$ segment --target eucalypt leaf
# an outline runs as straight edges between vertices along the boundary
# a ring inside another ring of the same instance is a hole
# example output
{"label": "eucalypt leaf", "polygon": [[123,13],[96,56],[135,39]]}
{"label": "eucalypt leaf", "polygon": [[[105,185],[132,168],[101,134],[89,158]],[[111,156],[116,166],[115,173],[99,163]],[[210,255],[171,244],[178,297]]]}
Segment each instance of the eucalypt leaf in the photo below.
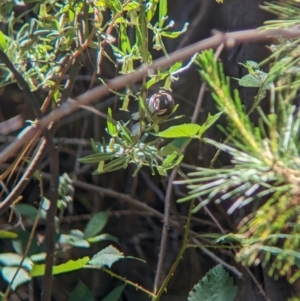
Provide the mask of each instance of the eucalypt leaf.
{"label": "eucalypt leaf", "polygon": [[79,280],[75,288],[70,295],[68,301],[93,301],[95,300],[93,296],[93,294],[84,283]]}

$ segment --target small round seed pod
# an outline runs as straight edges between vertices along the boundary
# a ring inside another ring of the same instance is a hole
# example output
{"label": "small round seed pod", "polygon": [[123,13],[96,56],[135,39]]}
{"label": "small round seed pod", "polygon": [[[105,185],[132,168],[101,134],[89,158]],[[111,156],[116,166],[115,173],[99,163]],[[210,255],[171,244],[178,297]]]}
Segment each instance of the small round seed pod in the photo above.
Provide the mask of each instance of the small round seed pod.
{"label": "small round seed pod", "polygon": [[171,114],[174,108],[174,101],[173,97],[169,94],[163,91],[154,94],[147,100],[147,104],[149,112],[153,115],[155,114],[156,116],[160,117],[167,116]]}

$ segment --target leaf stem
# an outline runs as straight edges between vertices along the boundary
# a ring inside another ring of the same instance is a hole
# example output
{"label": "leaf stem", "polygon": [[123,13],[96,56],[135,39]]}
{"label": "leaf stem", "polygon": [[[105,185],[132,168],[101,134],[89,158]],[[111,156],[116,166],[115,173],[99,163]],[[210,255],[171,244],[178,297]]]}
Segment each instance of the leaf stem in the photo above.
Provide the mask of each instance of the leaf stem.
{"label": "leaf stem", "polygon": [[157,296],[154,293],[146,289],[139,285],[138,284],[126,279],[126,278],[119,275],[104,267],[103,267],[100,269],[113,277],[118,279],[120,280],[126,284],[130,285],[136,288],[136,289],[141,291],[145,293],[150,297],[154,298]]}

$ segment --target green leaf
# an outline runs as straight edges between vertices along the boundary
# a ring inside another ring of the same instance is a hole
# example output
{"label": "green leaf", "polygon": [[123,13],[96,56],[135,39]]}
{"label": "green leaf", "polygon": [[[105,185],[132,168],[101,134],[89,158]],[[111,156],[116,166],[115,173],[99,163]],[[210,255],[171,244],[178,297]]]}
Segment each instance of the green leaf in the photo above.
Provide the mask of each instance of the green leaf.
{"label": "green leaf", "polygon": [[[128,37],[127,28],[126,24],[119,24],[120,31],[121,49],[124,54],[129,54],[131,49],[131,47],[130,42]],[[133,70],[128,70],[131,71]]]}
{"label": "green leaf", "polygon": [[211,115],[209,112],[207,119],[204,123],[203,125],[202,123],[201,129],[199,133],[199,135],[201,135],[215,123],[220,117],[223,113],[224,112],[220,112],[214,115]]}
{"label": "green leaf", "polygon": [[93,256],[91,260],[89,262],[90,265],[97,266],[105,266],[109,268],[117,261],[118,261],[125,258],[125,256],[118,250],[114,247],[110,245]]}
{"label": "green leaf", "polygon": [[104,212],[100,212],[94,215],[88,223],[84,231],[84,238],[87,239],[93,237],[102,231],[105,226],[107,223],[109,216],[108,212],[106,211]]}
{"label": "green leaf", "polygon": [[174,161],[177,157],[177,153],[175,150],[174,152],[166,157],[162,164],[162,167],[166,168],[164,167],[166,167]]}
{"label": "green leaf", "polygon": [[182,63],[180,60],[179,62],[177,62],[170,67],[169,69],[169,73],[171,73],[175,72],[181,68],[183,64]]}
{"label": "green leaf", "polygon": [[30,258],[34,263],[36,262],[40,262],[45,260],[46,258],[46,254],[47,256],[46,252],[42,252],[40,253],[31,255]]}
{"label": "green leaf", "polygon": [[226,243],[235,242],[239,244],[243,244],[247,239],[248,238],[244,235],[238,234],[230,233],[228,234],[227,234],[215,239],[214,242],[215,243]]}
{"label": "green leaf", "polygon": [[5,36],[1,30],[0,31],[0,49],[5,52],[6,50],[7,52],[7,41],[8,37],[6,35]]}
{"label": "green leaf", "polygon": [[233,301],[236,295],[237,291],[237,287],[233,285],[233,280],[221,265],[217,265],[206,274],[204,278],[203,278],[194,286],[192,290],[189,294],[188,301],[198,301],[202,300],[209,301]]}
{"label": "green leaf", "polygon": [[84,235],[82,231],[78,229],[71,229],[70,231],[70,235],[73,236],[74,236],[78,238],[84,238]]}
{"label": "green leaf", "polygon": [[69,244],[76,247],[87,248],[91,247],[90,246],[89,242],[85,239],[82,238],[75,235],[63,234],[61,234],[60,237],[59,242],[62,244]]}
{"label": "green leaf", "polygon": [[[21,255],[24,254],[25,251],[27,246],[30,235],[30,233],[22,230],[17,230],[16,233],[18,234],[18,238],[17,239],[12,241],[12,244],[14,249],[17,253]],[[28,256],[31,256],[33,254],[39,253],[44,245],[43,244],[41,245],[38,241],[38,239],[35,235],[32,240],[28,254]]]}
{"label": "green leaf", "polygon": [[90,243],[93,243],[101,241],[112,241],[116,243],[119,243],[118,238],[116,238],[116,237],[109,234],[104,234],[106,233],[102,234],[92,237],[91,237],[86,240]]}
{"label": "green leaf", "polygon": [[14,239],[18,237],[18,234],[10,231],[6,231],[2,230],[0,232],[0,239]]}
{"label": "green leaf", "polygon": [[[3,253],[1,254],[0,255],[0,263],[1,263],[6,266],[19,266],[23,258],[21,255],[13,253]],[[33,264],[33,263],[29,258],[25,258],[22,263],[22,267],[25,268],[29,270],[32,268]]]}
{"label": "green leaf", "polygon": [[239,85],[245,87],[260,87],[262,83],[253,75],[252,74],[248,74],[244,76],[238,81],[238,83]]}
{"label": "green leaf", "polygon": [[170,38],[176,38],[186,31],[188,27],[189,23],[185,23],[184,26],[181,31],[176,31],[172,32],[162,31],[161,34],[162,36]]}
{"label": "green leaf", "polygon": [[198,134],[201,129],[201,126],[196,124],[181,124],[183,125],[179,125],[170,127],[164,131],[157,133],[156,135],[163,138],[171,138],[188,137],[192,137]]}
{"label": "green leaf", "polygon": [[165,20],[167,16],[167,0],[160,0],[159,3],[159,28],[162,28],[164,24]]}
{"label": "green leaf", "polygon": [[109,6],[112,10],[113,11],[118,12],[116,13],[121,13],[122,11],[122,5],[120,1],[121,0],[110,0],[109,2]]}
{"label": "green leaf", "polygon": [[129,2],[131,3],[127,3],[124,7],[123,10],[126,11],[134,10],[139,9],[141,4],[137,2]]}
{"label": "green leaf", "polygon": [[111,108],[108,108],[107,117],[107,129],[109,134],[113,137],[114,137],[118,135],[118,131],[116,126],[116,122],[114,121],[112,117],[112,113]]}
{"label": "green leaf", "polygon": [[35,207],[31,205],[19,203],[15,205],[15,207],[19,212],[22,216],[24,216],[29,219],[31,220],[35,220],[35,219],[38,214],[38,209]]}
{"label": "green leaf", "polygon": [[[19,269],[16,267],[2,267],[1,270],[2,276],[5,280],[7,283],[11,283],[11,288],[14,290],[20,285],[31,280],[31,277],[29,273],[24,269]],[[15,278],[14,277],[15,273],[17,272],[18,270],[18,272]],[[12,283],[13,277],[14,279],[14,280]]]}
{"label": "green leaf", "polygon": [[118,301],[121,296],[122,293],[125,287],[125,285],[120,285],[122,286],[119,286],[115,288],[107,295],[101,300],[103,301]]}
{"label": "green leaf", "polygon": [[121,156],[104,165],[101,171],[98,167],[98,169],[91,174],[95,175],[101,174],[103,173],[110,172],[121,169],[122,168],[126,168],[127,166],[127,156]]}
{"label": "green leaf", "polygon": [[163,72],[165,73],[161,73],[157,74],[150,79],[146,84],[146,88],[148,89],[153,85],[158,82],[165,79],[169,74],[169,72]]}
{"label": "green leaf", "polygon": [[128,113],[128,108],[129,102],[130,100],[128,95],[124,95],[126,96],[122,97],[123,101],[122,103],[122,107],[119,109],[122,111],[127,111]]}
{"label": "green leaf", "polygon": [[98,163],[99,161],[103,161],[114,158],[115,152],[110,152],[112,153],[102,153],[92,154],[79,159],[77,160],[81,163]]}
{"label": "green leaf", "polygon": [[[178,147],[177,147],[172,143],[174,140],[172,142],[161,148],[160,153],[161,155],[165,157],[172,154],[172,153],[177,152],[177,154],[182,154],[182,153]],[[187,139],[185,138],[178,138],[181,139]]]}
{"label": "green leaf", "polygon": [[79,280],[75,288],[70,295],[68,301],[94,301],[94,298],[92,293],[84,283]]}
{"label": "green leaf", "polygon": [[146,12],[146,17],[148,22],[150,22],[152,19],[157,9],[157,5],[159,1],[160,0],[150,0],[149,3],[148,10]]}
{"label": "green leaf", "polygon": [[[90,258],[87,256],[76,260],[70,260],[65,263],[59,265],[53,266],[52,273],[52,275],[56,275],[59,274],[73,271],[81,269],[89,262]],[[32,277],[36,277],[43,276],[44,274],[45,268],[45,264],[35,264],[32,269],[30,273]]]}
{"label": "green leaf", "polygon": [[190,138],[178,138],[173,140],[165,146],[161,148],[160,153],[164,157],[171,154],[175,151],[180,155],[183,153],[180,151],[190,143],[192,139]]}

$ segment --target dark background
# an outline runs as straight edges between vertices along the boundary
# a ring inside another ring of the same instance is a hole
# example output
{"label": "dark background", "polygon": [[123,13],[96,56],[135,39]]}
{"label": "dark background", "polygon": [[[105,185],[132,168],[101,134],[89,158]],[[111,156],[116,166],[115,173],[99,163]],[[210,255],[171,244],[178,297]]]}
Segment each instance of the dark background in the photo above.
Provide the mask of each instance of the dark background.
{"label": "dark background", "polygon": [[[104,210],[111,210],[111,216],[105,232],[115,235],[120,241],[120,249],[127,255],[143,258],[147,263],[131,260],[122,261],[114,265],[113,270],[152,291],[159,250],[162,227],[162,221],[119,199],[112,198],[91,190],[75,187],[73,217],[66,216],[62,225],[63,229],[83,229],[92,214]],[[100,176],[91,176],[92,167],[77,164],[76,159],[90,152],[89,139],[93,138],[100,142],[105,133],[106,120],[87,111],[80,111],[59,122],[56,137],[86,139],[86,145],[80,147],[75,144],[61,143],[59,155],[60,173],[68,172],[73,179],[127,194],[163,213],[165,192],[167,181],[159,176],[152,176],[148,169],[142,170],[136,178],[131,178],[134,167]],[[225,0],[223,4],[218,4],[213,0],[171,0],[169,4],[169,18],[175,21],[174,30],[180,30],[185,22],[190,22],[189,30],[178,39],[165,41],[168,53],[211,36],[211,30],[232,31],[258,28],[266,20],[274,18],[259,8],[263,1],[257,0]],[[189,291],[207,271],[217,263],[199,250],[192,249],[187,251],[170,283],[168,290],[162,300],[178,301],[186,300]],[[92,290],[97,300],[101,300],[112,288],[123,283],[99,271],[86,270],[55,277],[53,285],[53,300],[66,300],[80,278]],[[253,43],[240,45],[230,49],[223,50],[221,58],[225,66],[226,74],[232,77],[239,78],[246,73],[238,63],[248,60],[261,61],[270,53],[264,45]],[[192,116],[201,84],[198,71],[193,66],[189,71],[185,72],[173,86],[173,95],[176,102],[180,104],[179,112],[188,117]],[[28,119],[27,111],[22,94],[15,85],[4,87],[0,96],[1,121],[22,113]],[[272,301],[284,301],[294,291],[282,278],[276,282],[268,277],[265,270],[259,266],[250,269]],[[243,267],[237,265],[227,252],[220,250],[214,252],[225,261],[237,267],[245,275],[242,280],[234,279],[238,286],[238,295],[235,301],[256,301],[265,300]],[[188,148],[184,162],[198,166],[208,166],[215,150],[195,142]],[[177,256],[182,242],[182,231],[170,228],[163,272],[165,276]],[[208,207],[227,231],[234,231],[240,217],[236,216],[228,217],[222,207],[212,204]],[[192,222],[192,229],[200,233],[219,232],[207,214],[200,212],[195,216],[199,219]],[[64,261],[94,254],[107,244],[99,243],[88,249],[73,249],[60,255],[59,261]],[[113,107],[115,118],[125,120],[130,116],[118,111],[118,99],[112,96],[96,105],[101,111],[106,112],[108,106]],[[176,211],[183,216],[187,214],[188,204],[175,204],[176,199],[180,198],[184,192],[182,187],[174,187],[172,198],[173,206],[171,212],[173,216]],[[214,102],[207,92],[197,121],[201,124],[205,120],[208,114],[216,112]],[[38,183],[32,180],[23,194],[24,202],[34,204],[39,198]],[[127,286],[120,300],[148,300],[147,296]],[[84,59],[84,66],[79,73],[87,79],[93,74],[94,68],[87,56],[95,59],[95,54],[91,51]],[[89,80],[79,79],[76,83],[72,97],[78,95],[88,90]],[[240,89],[242,99],[248,109],[251,106],[255,92],[249,89]],[[206,135],[218,141],[223,135],[214,127]],[[103,77],[111,78],[115,75],[108,62],[103,71]],[[229,158],[222,154],[216,166],[229,165]],[[40,279],[33,281],[38,301]],[[49,159],[45,158],[42,165],[46,173],[49,169]],[[49,183],[45,182],[46,192]],[[233,81],[233,88],[238,86]],[[43,225],[38,229],[43,232]],[[160,56],[154,53],[154,57]]]}

